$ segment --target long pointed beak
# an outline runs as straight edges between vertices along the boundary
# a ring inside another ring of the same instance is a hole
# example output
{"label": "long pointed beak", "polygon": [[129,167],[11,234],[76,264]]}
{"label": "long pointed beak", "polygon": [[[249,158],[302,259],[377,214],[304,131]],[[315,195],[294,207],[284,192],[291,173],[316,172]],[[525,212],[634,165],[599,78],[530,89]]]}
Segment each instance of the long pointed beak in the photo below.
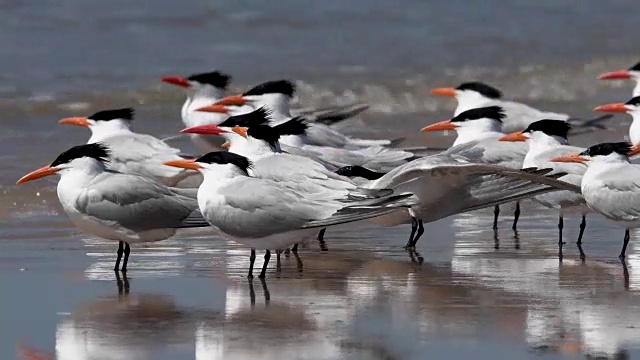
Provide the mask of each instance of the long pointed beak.
{"label": "long pointed beak", "polygon": [[175,160],[164,162],[164,165],[180,168],[195,170],[198,170],[202,168],[199,164],[195,162],[195,159],[182,159],[180,160]]}
{"label": "long pointed beak", "polygon": [[231,106],[241,106],[246,105],[248,101],[241,95],[236,95],[232,96],[229,96],[221,99],[217,101],[214,105]]}
{"label": "long pointed beak", "polygon": [[593,111],[600,112],[624,113],[628,111],[624,103],[614,103],[610,104],[607,104],[596,107]]}
{"label": "long pointed beak", "polygon": [[630,150],[628,154],[629,157],[632,157],[637,155],[640,154],[640,145],[633,145]]}
{"label": "long pointed beak", "polygon": [[457,126],[450,121],[452,120],[445,120],[425,127],[420,130],[423,132],[436,131],[455,130]]}
{"label": "long pointed beak", "polygon": [[231,129],[232,131],[245,138],[247,138],[248,135],[247,134],[248,128],[244,127],[235,127]]}
{"label": "long pointed beak", "polygon": [[499,139],[499,141],[512,142],[522,142],[527,140],[528,139],[524,134],[522,131],[517,131],[512,133],[511,133],[504,136]]}
{"label": "long pointed beak", "polygon": [[214,113],[227,114],[230,112],[228,108],[223,105],[208,105],[210,106],[206,106],[196,109],[196,111],[203,112]]}
{"label": "long pointed beak", "polygon": [[89,127],[90,125],[87,117],[69,117],[58,121],[59,124],[67,124],[81,126],[85,127]]}
{"label": "long pointed beak", "polygon": [[629,71],[625,69],[624,69],[622,70],[621,70],[610,72],[605,73],[598,76],[599,81],[600,80],[620,80],[631,79],[631,75]]}
{"label": "long pointed beak", "polygon": [[17,185],[24,183],[55,174],[62,169],[45,166],[31,172],[19,179],[16,183]]}
{"label": "long pointed beak", "polygon": [[221,148],[225,149],[229,149],[231,145],[229,141],[225,141],[221,146]]}
{"label": "long pointed beak", "polygon": [[589,160],[576,153],[575,154],[571,154],[563,156],[555,157],[551,159],[550,160],[550,161],[555,162],[576,163],[585,163]]}
{"label": "long pointed beak", "polygon": [[166,76],[162,78],[163,82],[182,87],[187,88],[189,88],[191,85],[186,78],[179,76]]}
{"label": "long pointed beak", "polygon": [[435,88],[430,91],[431,94],[435,95],[451,97],[455,97],[456,95],[456,89],[454,88]]}
{"label": "long pointed beak", "polygon": [[180,131],[182,133],[198,134],[207,135],[220,135],[224,133],[228,133],[228,131],[218,126],[213,124],[203,125],[186,128]]}

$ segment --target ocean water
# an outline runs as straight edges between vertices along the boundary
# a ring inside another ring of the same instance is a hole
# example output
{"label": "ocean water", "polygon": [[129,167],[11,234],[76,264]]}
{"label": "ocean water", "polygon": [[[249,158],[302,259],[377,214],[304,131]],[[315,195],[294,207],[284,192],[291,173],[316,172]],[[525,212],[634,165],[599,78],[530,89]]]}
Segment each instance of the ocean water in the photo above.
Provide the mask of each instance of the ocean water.
{"label": "ocean water", "polygon": [[[510,210],[505,207],[497,236],[491,229],[491,209],[431,223],[413,258],[402,249],[409,227],[381,228],[368,223],[329,232],[327,253],[311,243],[301,250],[302,272],[293,256],[283,259],[281,273],[272,266],[266,282],[245,280],[249,250],[207,234],[188,232],[161,243],[133,248],[126,287],[111,270],[115,244],[90,238],[74,229],[57,203],[54,179],[16,187],[18,177],[53,160],[61,152],[88,139],[88,131],[56,124],[59,118],[89,114],[102,109],[131,106],[137,109],[136,129],[158,136],[172,136],[182,127],[179,110],[184,98],[180,91],[160,82],[162,76],[220,69],[233,75],[231,93],[270,79],[289,78],[297,83],[296,107],[316,107],[357,102],[369,103],[371,109],[343,127],[352,134],[374,137],[406,137],[409,145],[449,145],[451,136],[419,134],[421,126],[450,117],[455,103],[429,94],[431,88],[473,80],[487,81],[503,90],[506,97],[544,108],[587,118],[596,104],[629,99],[631,83],[596,81],[598,73],[629,67],[638,61],[635,32],[640,16],[634,1],[565,0],[456,2],[439,0],[363,1],[140,1],[52,0],[33,2],[0,0],[0,107],[3,130],[0,134],[0,190],[0,250],[1,321],[6,335],[0,339],[1,358],[114,359],[241,359],[260,354],[267,358],[336,359],[412,359],[472,356],[482,359],[582,358],[586,355],[623,359],[639,357],[637,247],[633,238],[625,268],[616,258],[624,231],[596,216],[590,216],[585,239],[586,263],[580,263],[574,244],[579,218],[565,220],[566,256],[562,263],[556,258],[557,214],[525,203],[518,235],[510,230]],[[570,139],[579,146],[623,138],[630,119],[618,115],[608,122],[609,129]]]}

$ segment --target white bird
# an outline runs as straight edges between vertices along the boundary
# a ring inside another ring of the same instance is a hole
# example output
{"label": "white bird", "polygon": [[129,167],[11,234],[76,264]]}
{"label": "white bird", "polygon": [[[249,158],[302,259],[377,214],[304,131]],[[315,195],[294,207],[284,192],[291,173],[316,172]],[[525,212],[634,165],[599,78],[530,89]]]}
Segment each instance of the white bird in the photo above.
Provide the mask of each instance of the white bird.
{"label": "white bird", "polygon": [[[219,71],[210,72],[194,74],[187,77],[177,76],[166,76],[162,78],[163,82],[178,86],[185,89],[187,98],[181,109],[182,122],[187,127],[221,122],[224,118],[216,114],[206,113],[196,111],[197,108],[212,104],[224,96],[227,87],[232,77]],[[219,140],[215,138],[192,135],[190,140],[202,151],[210,151],[219,148],[220,144],[215,141]]]}
{"label": "white bird", "polygon": [[636,96],[625,103],[614,103],[602,105],[595,108],[594,111],[616,113],[625,113],[630,115],[633,120],[629,129],[629,139],[633,145],[640,145],[640,96]]}
{"label": "white bird", "polygon": [[633,97],[640,96],[640,61],[628,69],[624,69],[616,71],[610,72],[605,73],[598,76],[598,80],[633,80],[636,84],[633,90]]}
{"label": "white bird", "polygon": [[[260,277],[264,278],[270,255],[270,249],[284,249],[300,241],[320,228],[343,223],[361,220],[385,214],[396,208],[406,206],[405,196],[392,195],[390,190],[370,191],[366,194],[339,199],[326,198],[320,199],[311,192],[295,189],[279,181],[249,177],[249,170],[252,165],[246,157],[229,152],[211,152],[195,160],[180,160],[167,162],[166,165],[198,170],[203,173],[204,179],[197,196],[200,210],[209,223],[228,235],[235,240],[252,248],[266,250],[265,260]],[[249,274],[251,276],[256,253],[252,252]]]}
{"label": "white bird", "polygon": [[[498,141],[504,135],[503,131],[504,121],[506,116],[503,108],[499,106],[488,106],[463,111],[451,119],[443,121],[425,127],[420,131],[433,131],[454,130],[457,136],[452,146],[447,152],[462,155],[474,162],[498,165],[516,169],[520,169],[529,148],[526,143],[507,143]],[[515,232],[520,213],[520,206],[517,201],[512,228]],[[495,206],[493,228],[497,230],[497,225],[499,213],[499,206]]]}
{"label": "white bird", "polygon": [[101,142],[110,148],[110,157],[109,168],[122,173],[138,175],[159,181],[168,186],[175,186],[181,181],[198,173],[195,172],[169,168],[163,165],[163,162],[183,158],[180,154],[180,150],[170,146],[161,140],[149,135],[136,133],[131,129],[134,117],[134,110],[128,108],[101,111],[87,117],[73,117],[62,119],[59,123],[86,127],[92,132],[87,144]]}
{"label": "white bird", "polygon": [[[566,122],[558,120],[541,120],[532,123],[523,131],[514,132],[501,138],[500,141],[525,142],[529,143],[529,150],[524,159],[523,168],[549,168],[554,170],[548,174],[566,173],[558,179],[580,187],[586,167],[579,164],[551,162],[551,159],[560,156],[583,151],[585,149],[569,145],[567,137],[571,126]],[[549,208],[558,209],[560,214],[558,226],[559,232],[559,256],[562,260],[563,232],[563,219],[565,214],[580,213],[582,217],[577,243],[581,258],[585,260],[585,255],[581,247],[583,235],[586,225],[586,213],[590,212],[581,194],[568,191],[557,191],[536,196],[531,199]]]}
{"label": "white bird", "polygon": [[73,147],[59,155],[52,163],[28,174],[18,180],[17,185],[44,177],[57,174],[61,176],[57,186],[57,193],[60,203],[72,222],[84,232],[109,240],[120,241],[114,270],[117,271],[123,252],[125,256],[122,269],[125,273],[131,243],[152,242],[166,239],[175,234],[177,228],[209,226],[199,212],[194,189],[182,189],[171,188],[144,177],[116,172],[107,169],[109,154],[108,147],[100,143],[93,143]]}
{"label": "white bird", "polygon": [[626,228],[624,240],[619,259],[624,259],[629,239],[629,229],[640,227],[640,165],[631,164],[628,157],[635,154],[639,151],[626,142],[617,143],[603,143],[588,148],[582,152],[553,158],[552,161],[558,162],[579,163],[587,165],[587,169],[582,179],[581,192],[586,202],[591,209],[611,220],[618,222]]}
{"label": "white bird", "polygon": [[[294,84],[286,80],[278,80],[262,83],[250,89],[241,95],[231,96],[220,100],[215,104],[220,105],[232,105],[243,106],[250,105],[254,110],[263,107],[270,111],[272,115],[270,125],[274,126],[290,120],[292,116],[290,109],[290,102],[295,92],[295,88]],[[322,146],[328,146],[342,148],[360,148],[374,146],[385,146],[394,145],[397,141],[384,139],[380,140],[357,139],[347,136],[325,124],[317,122],[310,122],[308,131],[304,140],[306,144]],[[281,143],[296,146],[299,142],[293,139],[283,138]]]}
{"label": "white bird", "polygon": [[469,109],[491,106],[499,106],[504,109],[505,116],[504,120],[503,131],[507,133],[524,130],[531,123],[543,119],[563,120],[568,121],[570,116],[567,114],[542,111],[521,103],[502,99],[502,92],[499,90],[487,84],[480,82],[465,82],[454,88],[436,88],[431,90],[431,94],[456,98],[458,104],[454,113],[454,117]]}
{"label": "white bird", "polygon": [[[414,154],[410,152],[381,146],[372,146],[364,148],[349,148],[326,146],[311,145],[307,143],[309,130],[314,126],[309,124],[302,118],[293,118],[274,125],[272,112],[262,107],[249,113],[230,117],[225,122],[229,127],[239,125],[235,117],[241,117],[245,127],[257,124],[270,124],[280,129],[280,145],[283,151],[313,159],[332,169],[336,169],[350,165],[357,165],[380,171],[387,171],[415,158]],[[213,105],[199,109],[200,110],[227,114],[231,112],[229,105]],[[189,133],[206,134],[208,130],[207,125],[198,127],[192,127],[184,131]],[[226,136],[234,136],[230,134]]]}

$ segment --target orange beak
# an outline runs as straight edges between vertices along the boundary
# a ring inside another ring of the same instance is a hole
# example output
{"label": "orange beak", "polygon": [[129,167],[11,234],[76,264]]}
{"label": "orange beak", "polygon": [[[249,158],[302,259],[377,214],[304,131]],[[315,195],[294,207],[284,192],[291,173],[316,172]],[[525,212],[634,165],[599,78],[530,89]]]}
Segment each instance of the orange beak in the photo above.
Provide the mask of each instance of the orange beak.
{"label": "orange beak", "polygon": [[19,179],[16,183],[16,184],[20,184],[48,176],[53,175],[62,169],[57,168],[53,168],[49,166],[45,166],[43,167],[38,169],[34,171],[33,171]]}
{"label": "orange beak", "polygon": [[640,145],[633,145],[628,154],[629,157],[632,157],[637,155],[640,154]]}
{"label": "orange beak", "polygon": [[425,127],[421,129],[422,132],[435,131],[455,130],[457,126],[450,121],[452,120],[445,120]]}
{"label": "orange beak", "polygon": [[87,117],[69,117],[71,118],[66,118],[58,121],[59,124],[67,124],[88,127],[90,126],[90,124]]}
{"label": "orange beak", "polygon": [[517,131],[512,133],[511,133],[504,136],[499,139],[499,141],[512,142],[522,142],[527,140],[528,139],[524,134],[522,131]]}
{"label": "orange beak", "polygon": [[229,149],[231,144],[229,144],[231,143],[227,141],[221,145],[221,148],[225,149]]}
{"label": "orange beak", "polygon": [[214,105],[231,106],[241,106],[246,105],[248,101],[241,95],[236,95],[232,96],[229,96],[221,99],[217,101]]}
{"label": "orange beak", "polygon": [[576,163],[584,163],[588,161],[589,160],[585,158],[576,153],[575,154],[571,154],[563,156],[561,156],[550,159],[550,161],[555,162]]}
{"label": "orange beak", "polygon": [[456,89],[454,88],[435,88],[430,91],[431,94],[435,95],[451,97],[455,97],[456,95]]}
{"label": "orange beak", "polygon": [[183,77],[177,76],[166,76],[162,78],[163,82],[182,87],[187,88],[191,86],[187,79]]}
{"label": "orange beak", "polygon": [[220,135],[223,133],[228,133],[228,131],[213,124],[205,125],[197,126],[186,128],[180,131],[182,133],[198,134],[207,135]]}
{"label": "orange beak", "polygon": [[232,131],[245,138],[247,138],[248,135],[247,134],[248,128],[244,127],[235,127],[231,129]]}
{"label": "orange beak", "polygon": [[210,106],[206,106],[196,109],[196,111],[203,112],[213,113],[228,114],[230,110],[226,107],[222,105],[208,105]]}
{"label": "orange beak", "polygon": [[175,160],[164,162],[164,165],[180,168],[195,170],[198,170],[202,168],[199,164],[195,162],[195,159],[182,159],[180,160]]}
{"label": "orange beak", "polygon": [[631,79],[631,75],[628,70],[624,69],[625,70],[620,70],[612,72],[608,72],[600,75],[598,77],[599,80],[620,80]]}
{"label": "orange beak", "polygon": [[607,104],[596,107],[593,111],[600,112],[624,113],[628,111],[624,103],[614,103],[610,104]]}

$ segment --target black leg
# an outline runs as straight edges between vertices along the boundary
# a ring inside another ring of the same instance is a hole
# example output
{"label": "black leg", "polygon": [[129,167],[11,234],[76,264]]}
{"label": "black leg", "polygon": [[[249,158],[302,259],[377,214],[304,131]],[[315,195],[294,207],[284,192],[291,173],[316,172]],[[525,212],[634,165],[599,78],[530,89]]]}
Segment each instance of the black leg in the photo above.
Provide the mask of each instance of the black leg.
{"label": "black leg", "polygon": [[577,245],[580,253],[580,257],[583,262],[585,261],[586,257],[586,256],[582,248],[582,240],[584,231],[586,227],[586,216],[582,214],[582,220],[580,226],[579,237],[578,235]]}
{"label": "black leg", "polygon": [[629,229],[625,229],[625,234],[623,246],[621,252],[619,256],[620,259],[624,259],[625,257],[627,245],[628,245],[630,237],[629,233]]}
{"label": "black leg", "polygon": [[625,289],[628,289],[629,287],[629,275],[628,268],[626,262],[624,258],[621,258],[620,260],[623,267],[624,285]]}
{"label": "black leg", "polygon": [[119,271],[119,267],[123,252],[124,252],[123,247],[124,247],[124,243],[123,241],[119,241],[119,246],[117,252],[117,259],[114,267],[114,271]]}
{"label": "black leg", "polygon": [[564,246],[563,237],[563,216],[560,216],[559,219],[558,226],[559,232],[558,251],[558,256],[561,261],[563,258],[563,244]]}
{"label": "black leg", "polygon": [[279,273],[281,272],[281,256],[282,250],[276,250],[276,257],[277,255],[276,264],[276,272]]}
{"label": "black leg", "polygon": [[326,233],[326,228],[322,228],[324,229],[321,229],[318,235],[317,239],[319,243],[321,251],[328,251],[328,248],[326,247],[326,243],[324,239],[325,231]]}
{"label": "black leg", "polygon": [[514,212],[514,221],[512,227],[512,228],[515,232],[517,229],[517,225],[521,211],[520,210],[520,206],[519,202],[516,202],[516,208]]}
{"label": "black leg", "polygon": [[292,247],[291,252],[293,252],[295,255],[298,251],[298,243],[297,243]]}
{"label": "black leg", "polygon": [[493,228],[494,230],[498,228],[498,219],[500,211],[499,206],[500,205],[496,205],[494,209],[494,217]]}
{"label": "black leg", "polygon": [[130,248],[129,243],[125,243],[124,256],[123,265],[121,271],[124,273],[126,273],[127,269],[127,265],[130,252]]}
{"label": "black leg", "polygon": [[256,252],[254,248],[251,249],[250,260],[250,265],[249,269],[248,278],[253,278],[253,274],[252,274],[256,257]]}
{"label": "black leg", "polygon": [[421,236],[423,235],[424,231],[424,225],[422,219],[418,220],[418,228],[415,236],[411,245],[411,248],[415,248],[416,245]]}
{"label": "black leg", "polygon": [[269,261],[269,260],[271,256],[270,250],[266,250],[266,252],[264,256],[264,261],[263,266],[261,272],[259,276],[260,279],[264,279],[266,276],[266,272]]}
{"label": "black leg", "polygon": [[302,272],[303,270],[303,264],[297,252],[295,252],[293,253],[296,259],[297,264],[297,268],[298,272]]}
{"label": "black leg", "polygon": [[413,216],[411,217],[412,221],[412,227],[410,237],[406,245],[405,244],[405,248],[409,249],[413,246],[413,242],[415,234],[418,228],[418,221],[416,217]]}

